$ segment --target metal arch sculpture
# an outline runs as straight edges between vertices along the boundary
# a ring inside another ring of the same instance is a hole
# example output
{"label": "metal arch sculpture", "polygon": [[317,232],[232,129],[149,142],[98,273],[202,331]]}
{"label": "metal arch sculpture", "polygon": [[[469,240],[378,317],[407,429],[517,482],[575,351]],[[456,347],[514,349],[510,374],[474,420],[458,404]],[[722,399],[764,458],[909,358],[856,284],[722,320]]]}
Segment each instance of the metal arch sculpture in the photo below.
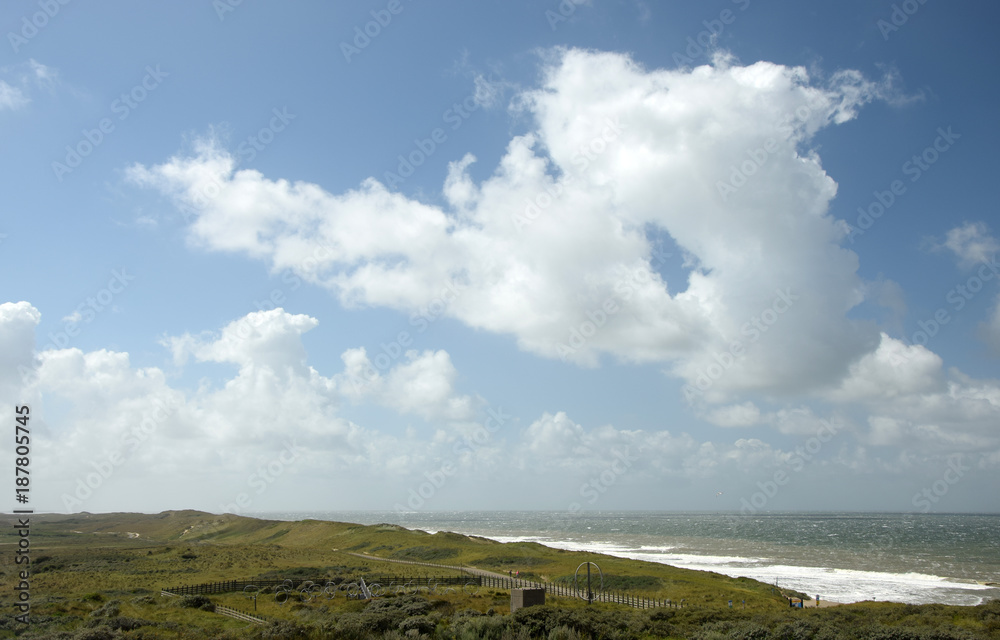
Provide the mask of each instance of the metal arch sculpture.
{"label": "metal arch sculpture", "polygon": [[591,565],[597,569],[600,577],[600,585],[597,590],[597,594],[603,591],[603,573],[598,565],[593,562],[584,562],[578,566],[574,575],[574,590],[579,592],[578,581],[580,569],[585,566],[587,567],[587,597],[579,596],[587,601],[589,605],[593,603],[595,593],[592,589],[591,576]]}
{"label": "metal arch sculpture", "polygon": [[310,581],[308,581],[299,587],[299,599],[303,602],[309,602],[315,598],[322,590],[321,586]]}
{"label": "metal arch sculpture", "polygon": [[274,600],[278,605],[282,605],[286,603],[289,597],[290,592],[288,588],[282,585],[275,588]]}
{"label": "metal arch sculpture", "polygon": [[323,588],[323,592],[327,599],[333,599],[337,591],[337,584],[331,581],[328,581]]}

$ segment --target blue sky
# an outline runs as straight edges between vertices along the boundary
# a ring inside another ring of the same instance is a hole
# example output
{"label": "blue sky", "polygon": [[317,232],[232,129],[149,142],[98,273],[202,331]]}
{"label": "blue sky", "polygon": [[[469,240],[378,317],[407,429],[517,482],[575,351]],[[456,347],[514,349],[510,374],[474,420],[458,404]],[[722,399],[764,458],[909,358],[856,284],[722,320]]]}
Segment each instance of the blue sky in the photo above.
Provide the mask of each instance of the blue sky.
{"label": "blue sky", "polygon": [[0,394],[7,406],[29,403],[33,414],[32,505],[50,511],[344,509],[855,509],[995,512],[1000,450],[1000,311],[996,267],[994,69],[999,51],[989,31],[999,11],[990,3],[893,2],[491,2],[237,3],[230,0],[160,4],[48,2],[5,2],[0,75],[3,300],[0,309]]}

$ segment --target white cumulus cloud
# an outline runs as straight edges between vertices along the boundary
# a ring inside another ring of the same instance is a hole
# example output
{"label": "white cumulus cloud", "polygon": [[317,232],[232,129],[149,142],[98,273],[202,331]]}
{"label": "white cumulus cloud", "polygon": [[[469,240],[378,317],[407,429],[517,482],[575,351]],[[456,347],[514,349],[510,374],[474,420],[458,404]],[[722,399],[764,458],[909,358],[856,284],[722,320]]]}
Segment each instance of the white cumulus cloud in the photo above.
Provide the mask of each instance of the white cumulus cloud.
{"label": "white cumulus cloud", "polygon": [[[468,175],[471,155],[454,162],[443,186],[447,207],[424,204],[369,178],[355,189],[336,195],[315,184],[271,179],[254,170],[237,170],[235,156],[211,138],[159,165],[131,167],[132,181],[168,194],[195,216],[189,230],[193,242],[214,250],[243,252],[329,289],[345,306],[376,305],[416,314],[436,303],[439,311],[472,327],[515,336],[522,350],[594,367],[603,355],[634,362],[662,362],[689,383],[708,398],[719,402],[742,390],[795,392],[831,384],[845,375],[850,364],[879,345],[876,328],[846,318],[867,293],[857,274],[858,256],[840,246],[846,227],[827,213],[837,187],[809,145],[818,130],[854,118],[862,105],[881,96],[884,88],[849,70],[815,81],[805,69],[764,62],[741,66],[726,55],[693,70],[645,70],[623,54],[557,50],[538,89],[524,92],[515,101],[534,118],[534,130],[512,138],[494,173],[478,183]],[[684,265],[666,265],[655,249],[652,232],[670,238],[685,255]],[[711,369],[733,349],[742,353],[717,377]]]}

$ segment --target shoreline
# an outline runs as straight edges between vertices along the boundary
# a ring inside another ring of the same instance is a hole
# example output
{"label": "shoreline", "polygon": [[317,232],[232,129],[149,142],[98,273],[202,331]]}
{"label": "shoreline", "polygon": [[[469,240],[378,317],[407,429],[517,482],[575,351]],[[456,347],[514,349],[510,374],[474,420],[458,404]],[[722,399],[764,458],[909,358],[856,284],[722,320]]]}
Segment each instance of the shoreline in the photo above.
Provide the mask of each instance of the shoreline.
{"label": "shoreline", "polygon": [[[670,562],[656,556],[661,554],[645,553],[638,551],[616,551],[605,549],[596,550],[587,544],[566,540],[554,540],[547,536],[527,536],[487,535],[464,530],[451,531],[462,535],[477,536],[503,542],[530,541],[550,548],[579,552],[594,552],[624,559],[653,562],[679,568],[717,573],[733,577],[744,577],[770,584],[768,579],[754,571],[740,571],[739,567],[708,563],[702,564],[686,562],[680,563]],[[833,576],[839,573],[871,576],[873,580],[884,576],[895,578],[898,584],[907,584],[906,577],[947,581],[946,585],[927,587],[921,591],[937,589],[957,592],[996,589],[1000,597],[1000,590],[981,581],[969,582],[958,582],[958,578],[925,574],[850,569],[805,565],[764,564],[746,569],[765,569],[802,570]],[[939,604],[951,606],[976,606],[989,600],[989,596],[979,596],[976,603],[943,601],[939,599],[913,598],[894,598],[885,594],[877,594],[881,597],[867,597],[839,600],[836,595],[826,598],[820,589],[820,608],[868,602],[888,602],[919,605],[930,604]],[[816,592],[815,581],[807,587],[796,582],[807,581],[806,577],[792,579],[785,577],[780,587],[809,595],[802,605],[806,608],[816,608],[814,596]],[[411,524],[410,528],[432,533],[449,529],[422,528]],[[845,575],[843,582],[856,585],[857,575]],[[829,588],[830,593],[837,593],[838,589]],[[922,593],[919,589],[914,588],[913,594]],[[966,583],[970,587],[952,586]],[[704,558],[716,558],[705,554]],[[699,554],[688,554],[694,558]],[[983,588],[978,590],[973,584]]]}
{"label": "shoreline", "polygon": [[[739,557],[721,549],[714,556],[708,547],[674,545],[675,534],[663,536],[662,546],[643,546],[660,543],[622,539],[623,529],[607,529],[601,520],[611,516],[618,520],[609,526],[622,527],[642,521],[632,519],[634,512],[594,513],[591,523],[581,514],[580,520],[587,530],[554,531],[547,512],[462,512],[314,511],[310,512],[258,512],[257,517],[297,520],[304,518],[344,520],[348,519],[371,523],[389,521],[411,529],[426,531],[449,531],[507,542],[530,541],[552,548],[595,553],[738,577],[745,577],[808,595],[807,607],[818,592],[822,607],[865,602],[896,602],[906,604],[937,604],[957,606],[975,606],[991,600],[1000,600],[1000,587],[988,583],[997,583],[997,575],[985,571],[971,578],[957,578],[934,573],[932,568],[911,567],[906,562],[881,570],[871,568],[883,563],[858,564],[857,558],[837,564],[828,554],[820,559],[807,550],[786,559],[774,549]],[[713,517],[726,513],[648,512],[653,515],[684,519]],[[870,515],[890,518],[898,514],[837,514],[814,514],[866,518]],[[826,565],[808,562],[810,558],[832,564]],[[776,514],[780,522],[786,514]],[[968,514],[979,517],[992,514]],[[643,537],[647,532],[635,531]]]}

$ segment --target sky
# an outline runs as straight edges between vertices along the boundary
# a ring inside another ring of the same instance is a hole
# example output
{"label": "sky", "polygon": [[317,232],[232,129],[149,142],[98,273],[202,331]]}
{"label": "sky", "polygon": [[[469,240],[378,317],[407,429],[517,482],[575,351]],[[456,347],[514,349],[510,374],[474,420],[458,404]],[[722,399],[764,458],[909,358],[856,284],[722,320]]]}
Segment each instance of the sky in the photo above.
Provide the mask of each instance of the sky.
{"label": "sky", "polygon": [[11,427],[28,411],[28,457],[8,438],[0,461],[9,479],[25,464],[28,502],[7,506],[63,513],[184,509],[237,513],[306,510],[641,510],[998,512],[1000,475],[1000,230],[996,202],[997,4],[975,1],[628,0],[284,2],[209,0],[156,3],[11,0],[0,5],[0,185],[0,403]]}

